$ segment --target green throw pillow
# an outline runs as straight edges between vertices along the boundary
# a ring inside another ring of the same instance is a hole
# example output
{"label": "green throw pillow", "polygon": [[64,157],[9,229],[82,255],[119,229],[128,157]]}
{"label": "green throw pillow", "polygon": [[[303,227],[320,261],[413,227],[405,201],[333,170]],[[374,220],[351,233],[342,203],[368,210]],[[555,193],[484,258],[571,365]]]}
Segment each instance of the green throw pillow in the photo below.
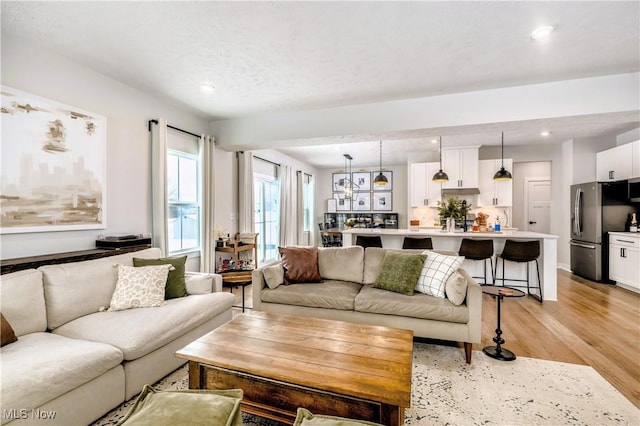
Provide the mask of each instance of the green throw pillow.
{"label": "green throw pillow", "polygon": [[297,416],[294,422],[293,426],[381,426],[380,424],[362,420],[356,420],[333,416],[317,415],[312,414],[309,410],[302,408],[297,408]]}
{"label": "green throw pillow", "polygon": [[130,410],[118,424],[130,426],[184,425],[203,425],[242,426],[242,419],[240,405],[244,391],[239,389],[227,390],[196,390],[158,391],[146,384]]}
{"label": "green throw pillow", "polygon": [[151,259],[133,258],[133,264],[135,267],[167,264],[171,264],[175,269],[169,272],[165,289],[165,299],[169,299],[183,297],[188,295],[186,290],[185,275],[185,267],[187,256],[167,258]]}
{"label": "green throw pillow", "polygon": [[388,251],[384,256],[380,272],[373,287],[408,295],[413,295],[416,284],[422,270],[424,262],[427,256],[422,254],[416,254]]}

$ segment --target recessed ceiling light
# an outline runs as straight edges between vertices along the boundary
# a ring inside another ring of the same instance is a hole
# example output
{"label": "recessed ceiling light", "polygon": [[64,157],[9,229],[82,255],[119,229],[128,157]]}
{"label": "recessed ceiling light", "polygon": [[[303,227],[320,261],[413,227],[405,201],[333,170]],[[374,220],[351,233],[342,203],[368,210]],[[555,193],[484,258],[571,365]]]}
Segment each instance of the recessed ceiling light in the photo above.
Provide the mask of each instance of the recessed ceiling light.
{"label": "recessed ceiling light", "polygon": [[543,26],[536,28],[531,34],[531,38],[535,40],[541,40],[545,39],[554,31],[554,27],[552,26]]}
{"label": "recessed ceiling light", "polygon": [[539,134],[544,137],[548,137],[551,133],[552,132],[547,131],[543,131]]}
{"label": "recessed ceiling light", "polygon": [[202,83],[200,87],[203,92],[207,93],[211,93],[215,91],[215,87],[213,84],[209,83]]}

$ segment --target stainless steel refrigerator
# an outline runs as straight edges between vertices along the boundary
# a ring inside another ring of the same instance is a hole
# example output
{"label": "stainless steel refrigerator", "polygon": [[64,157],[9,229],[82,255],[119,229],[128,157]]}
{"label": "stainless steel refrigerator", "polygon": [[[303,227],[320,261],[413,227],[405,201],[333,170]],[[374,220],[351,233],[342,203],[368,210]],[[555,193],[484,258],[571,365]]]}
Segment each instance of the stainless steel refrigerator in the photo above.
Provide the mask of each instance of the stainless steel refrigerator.
{"label": "stainless steel refrigerator", "polygon": [[628,185],[626,181],[612,183],[590,182],[571,186],[571,223],[570,262],[573,273],[593,281],[602,282],[610,282],[608,278],[608,232],[624,231],[627,218],[634,210],[628,200]]}

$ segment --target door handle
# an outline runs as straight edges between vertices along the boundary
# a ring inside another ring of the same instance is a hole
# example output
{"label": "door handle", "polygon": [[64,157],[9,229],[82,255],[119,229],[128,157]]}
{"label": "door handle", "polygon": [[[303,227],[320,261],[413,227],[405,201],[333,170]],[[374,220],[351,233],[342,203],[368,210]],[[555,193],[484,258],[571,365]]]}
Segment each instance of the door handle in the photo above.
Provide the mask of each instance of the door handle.
{"label": "door handle", "polygon": [[529,221],[529,224],[535,224],[538,222],[534,221]]}
{"label": "door handle", "polygon": [[578,243],[573,243],[573,241],[570,245],[579,247],[584,248],[590,249],[594,249],[597,248],[593,245],[582,244]]}

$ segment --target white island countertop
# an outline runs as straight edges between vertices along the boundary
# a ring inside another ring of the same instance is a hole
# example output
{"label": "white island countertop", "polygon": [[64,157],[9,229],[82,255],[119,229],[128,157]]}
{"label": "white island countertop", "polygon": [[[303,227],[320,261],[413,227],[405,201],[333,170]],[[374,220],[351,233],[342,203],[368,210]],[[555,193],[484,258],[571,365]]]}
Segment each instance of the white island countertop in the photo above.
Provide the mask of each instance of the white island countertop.
{"label": "white island countertop", "polygon": [[[500,254],[507,239],[520,240],[539,240],[541,252],[539,259],[540,277],[544,300],[557,301],[557,244],[558,236],[533,232],[510,230],[498,232],[464,232],[460,231],[448,232],[436,229],[417,229],[352,228],[342,230],[343,240],[343,246],[354,246],[357,235],[380,235],[384,248],[402,248],[404,237],[431,237],[434,249],[454,251],[458,251],[462,238],[481,239],[492,239],[494,243],[494,254]],[[507,261],[508,267],[506,277],[524,278],[523,273],[525,269],[523,265]],[[480,275],[478,268],[483,262],[465,260],[463,267],[474,276]],[[530,281],[533,287],[537,287],[536,265],[530,268]],[[511,283],[507,279],[504,285],[517,284]]]}

